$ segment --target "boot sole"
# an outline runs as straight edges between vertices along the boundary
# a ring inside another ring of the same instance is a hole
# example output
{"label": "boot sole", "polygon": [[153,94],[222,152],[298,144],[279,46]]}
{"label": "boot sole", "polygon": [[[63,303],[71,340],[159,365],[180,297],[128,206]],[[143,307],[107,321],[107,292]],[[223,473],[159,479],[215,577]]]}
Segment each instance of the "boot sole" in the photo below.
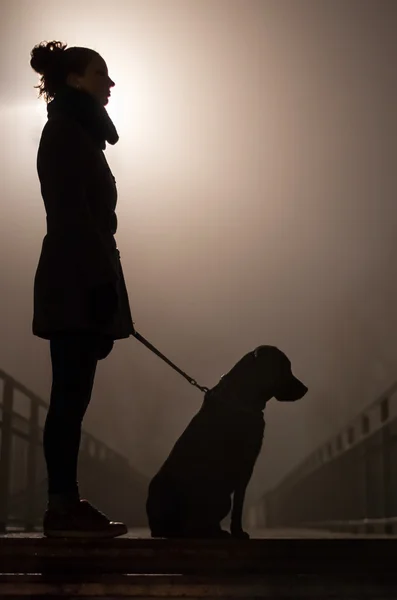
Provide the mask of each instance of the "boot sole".
{"label": "boot sole", "polygon": [[98,531],[86,530],[88,531],[80,530],[44,530],[43,533],[44,537],[51,538],[71,538],[76,539],[80,538],[83,539],[108,539],[118,537],[124,535],[128,533],[128,527],[115,527],[107,530]]}

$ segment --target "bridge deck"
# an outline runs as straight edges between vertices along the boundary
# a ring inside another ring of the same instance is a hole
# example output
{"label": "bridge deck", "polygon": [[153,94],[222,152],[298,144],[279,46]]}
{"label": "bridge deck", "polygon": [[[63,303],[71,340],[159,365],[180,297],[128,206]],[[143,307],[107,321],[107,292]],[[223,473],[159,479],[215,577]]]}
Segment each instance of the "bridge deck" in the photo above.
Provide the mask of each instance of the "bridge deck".
{"label": "bridge deck", "polygon": [[[281,539],[279,538],[297,539],[389,539],[397,538],[397,534],[393,535],[387,534],[358,534],[343,532],[334,532],[325,530],[311,529],[269,529],[250,531],[251,539]],[[23,531],[14,530],[4,534],[0,534],[0,540],[15,539],[21,540],[32,539],[43,539],[43,535],[41,531],[31,532],[27,533]],[[150,535],[150,529],[142,528],[129,529],[128,534],[117,539],[152,539]]]}
{"label": "bridge deck", "polygon": [[43,538],[41,533],[29,534],[8,534],[0,537],[0,596],[3,600],[19,597],[117,598],[128,597],[137,599],[153,597],[174,598],[285,598],[393,598],[397,598],[397,576],[396,571],[397,539],[384,536],[349,536],[324,532],[293,530],[280,530],[256,532],[253,539],[245,541],[226,540],[152,540],[146,530],[131,530],[128,535],[114,540],[90,541],[51,540]]}
{"label": "bridge deck", "polygon": [[[356,538],[359,536],[352,534],[337,533],[326,531],[321,531],[313,529],[268,529],[264,530],[250,531],[251,538],[256,539],[291,538],[341,538],[352,537]],[[16,539],[20,540],[29,539],[42,539],[43,535],[41,531],[27,533],[23,531],[14,530],[4,534],[0,534],[0,539]],[[150,530],[145,528],[135,528],[129,530],[127,535],[123,536],[118,539],[151,539]],[[367,534],[361,537],[368,538]]]}

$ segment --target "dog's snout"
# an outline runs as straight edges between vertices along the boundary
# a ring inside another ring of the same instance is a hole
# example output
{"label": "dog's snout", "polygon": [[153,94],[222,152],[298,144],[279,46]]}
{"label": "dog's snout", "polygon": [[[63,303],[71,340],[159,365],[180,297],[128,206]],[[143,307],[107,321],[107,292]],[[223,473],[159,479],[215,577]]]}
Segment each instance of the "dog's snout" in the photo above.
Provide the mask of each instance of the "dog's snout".
{"label": "dog's snout", "polygon": [[299,381],[299,385],[296,388],[297,399],[301,399],[304,395],[305,396],[308,391],[308,388],[303,383]]}
{"label": "dog's snout", "polygon": [[304,397],[308,391],[308,388],[298,379],[291,373],[291,374],[287,381],[283,382],[279,389],[275,395],[275,398],[280,401],[288,401],[292,402],[300,399]]}

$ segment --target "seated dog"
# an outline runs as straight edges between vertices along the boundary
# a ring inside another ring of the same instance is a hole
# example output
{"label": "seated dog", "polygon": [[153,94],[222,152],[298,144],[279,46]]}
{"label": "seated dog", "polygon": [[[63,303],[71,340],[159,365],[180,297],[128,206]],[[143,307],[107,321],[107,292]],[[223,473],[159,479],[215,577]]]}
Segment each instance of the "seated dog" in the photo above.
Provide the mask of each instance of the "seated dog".
{"label": "seated dog", "polygon": [[230,533],[221,529],[220,523],[229,513],[232,506],[231,497],[233,494],[233,505],[231,517],[231,536],[239,538],[248,538],[242,527],[242,518],[245,493],[262,445],[265,424],[263,414],[267,401],[274,397],[280,401],[295,401],[306,395],[307,387],[292,374],[290,361],[285,354],[275,347],[264,345],[245,355],[220,381],[217,385],[206,393],[202,406],[176,443],[166,461],[151,481],[149,486],[146,508],[152,537],[181,538],[212,538],[229,537]]}

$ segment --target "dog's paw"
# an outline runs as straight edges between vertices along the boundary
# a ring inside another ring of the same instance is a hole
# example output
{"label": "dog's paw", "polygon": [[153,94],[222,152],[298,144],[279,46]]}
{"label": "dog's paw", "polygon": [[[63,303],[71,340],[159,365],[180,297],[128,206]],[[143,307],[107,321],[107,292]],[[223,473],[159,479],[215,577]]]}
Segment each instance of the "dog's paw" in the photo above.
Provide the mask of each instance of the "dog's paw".
{"label": "dog's paw", "polygon": [[182,531],[179,536],[188,539],[215,539],[230,538],[231,534],[227,531],[223,530],[219,527],[220,528],[207,528],[189,527]]}
{"label": "dog's paw", "polygon": [[250,539],[250,537],[248,533],[242,530],[237,530],[233,531],[232,529],[231,534],[231,536],[235,539]]}
{"label": "dog's paw", "polygon": [[231,534],[227,531],[220,529],[217,533],[216,537],[223,538],[230,538],[231,536]]}

